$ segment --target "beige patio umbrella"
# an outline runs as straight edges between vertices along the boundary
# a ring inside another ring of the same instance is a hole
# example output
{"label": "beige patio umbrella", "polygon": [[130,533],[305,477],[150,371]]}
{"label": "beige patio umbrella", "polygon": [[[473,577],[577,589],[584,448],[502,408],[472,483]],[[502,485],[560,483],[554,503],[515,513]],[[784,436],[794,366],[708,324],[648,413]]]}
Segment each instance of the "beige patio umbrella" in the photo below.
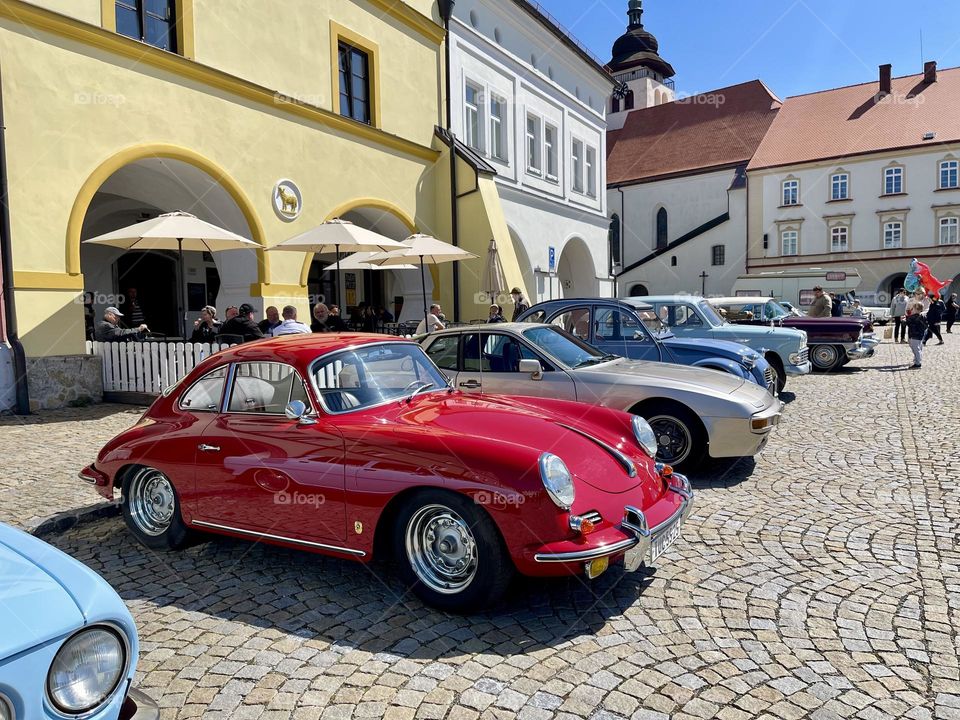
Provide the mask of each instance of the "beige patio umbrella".
{"label": "beige patio umbrella", "polygon": [[[343,258],[339,263],[340,270],[369,270],[374,271],[390,269],[395,270],[404,270],[415,269],[418,267],[412,264],[386,267],[370,263],[368,258],[381,253],[377,252],[357,252]],[[322,268],[323,272],[337,270],[339,264],[335,262]]]}
{"label": "beige patio umbrella", "polygon": [[423,301],[424,320],[426,325],[428,311],[425,282],[424,265],[429,264],[434,265],[471,259],[475,259],[479,256],[425,234],[416,234],[407,238],[400,249],[374,255],[369,259],[369,263],[387,267],[392,267],[414,262],[420,266]]}
{"label": "beige patio umbrella", "polygon": [[186,338],[187,310],[184,294],[183,250],[217,252],[228,250],[247,249],[254,250],[260,248],[259,244],[232,232],[202,220],[187,212],[176,211],[162,214],[157,217],[82,241],[89,244],[98,244],[130,250],[177,250],[181,282],[179,293],[183,313],[181,331]]}
{"label": "beige patio umbrella", "polygon": [[494,298],[505,292],[507,288],[507,283],[505,275],[499,255],[495,238],[491,239],[486,261],[481,278],[481,285],[480,289],[489,294],[490,302],[494,302]]}
{"label": "beige patio umbrella", "polygon": [[335,252],[337,257],[336,267],[337,271],[337,295],[336,302],[340,301],[341,292],[340,283],[340,271],[342,267],[340,260],[341,249],[352,252],[364,251],[379,252],[394,250],[403,247],[402,243],[356,225],[350,221],[339,218],[335,218],[269,248],[268,251],[285,251],[309,253],[326,253]]}

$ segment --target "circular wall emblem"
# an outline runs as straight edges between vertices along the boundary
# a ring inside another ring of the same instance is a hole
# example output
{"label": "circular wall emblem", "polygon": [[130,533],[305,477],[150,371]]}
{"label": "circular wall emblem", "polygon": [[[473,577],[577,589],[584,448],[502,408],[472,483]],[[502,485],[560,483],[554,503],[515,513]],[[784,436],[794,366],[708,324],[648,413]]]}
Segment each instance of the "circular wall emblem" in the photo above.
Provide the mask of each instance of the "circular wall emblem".
{"label": "circular wall emblem", "polygon": [[289,222],[298,218],[302,209],[302,196],[300,190],[294,182],[288,179],[281,179],[275,185],[273,189],[273,206],[275,211],[280,219]]}

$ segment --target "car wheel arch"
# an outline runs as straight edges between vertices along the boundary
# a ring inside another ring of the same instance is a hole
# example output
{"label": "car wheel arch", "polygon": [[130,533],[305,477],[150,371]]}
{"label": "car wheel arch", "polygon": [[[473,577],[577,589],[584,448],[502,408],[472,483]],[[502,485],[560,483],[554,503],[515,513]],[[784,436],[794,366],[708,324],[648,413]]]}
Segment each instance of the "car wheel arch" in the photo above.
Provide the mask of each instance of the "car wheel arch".
{"label": "car wheel arch", "polygon": [[649,398],[637,403],[627,411],[632,414],[643,416],[644,412],[657,411],[661,412],[673,409],[678,409],[693,416],[699,424],[699,428],[707,438],[709,443],[709,434],[706,426],[697,412],[687,405],[682,402],[670,398],[660,397]]}
{"label": "car wheel arch", "polygon": [[733,374],[743,379],[749,379],[749,372],[738,363],[720,358],[707,358],[693,363],[693,367],[716,370]]}

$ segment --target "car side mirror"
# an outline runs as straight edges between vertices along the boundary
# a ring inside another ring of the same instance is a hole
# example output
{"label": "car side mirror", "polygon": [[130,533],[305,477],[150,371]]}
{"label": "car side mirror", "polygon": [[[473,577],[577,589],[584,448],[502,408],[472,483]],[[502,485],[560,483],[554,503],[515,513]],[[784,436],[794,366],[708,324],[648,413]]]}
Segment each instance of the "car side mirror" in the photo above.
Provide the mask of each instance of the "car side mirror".
{"label": "car side mirror", "polygon": [[533,380],[538,380],[542,379],[543,373],[542,367],[539,361],[535,359],[521,359],[519,363],[519,372],[523,374],[529,374]]}
{"label": "car side mirror", "polygon": [[646,336],[642,331],[638,330],[634,332],[633,339],[636,340],[642,341],[646,340]]}
{"label": "car side mirror", "polygon": [[307,415],[307,408],[304,402],[297,400],[293,400],[286,405],[285,410],[285,416],[290,420],[296,420],[301,425],[311,425],[316,424],[316,420]]}

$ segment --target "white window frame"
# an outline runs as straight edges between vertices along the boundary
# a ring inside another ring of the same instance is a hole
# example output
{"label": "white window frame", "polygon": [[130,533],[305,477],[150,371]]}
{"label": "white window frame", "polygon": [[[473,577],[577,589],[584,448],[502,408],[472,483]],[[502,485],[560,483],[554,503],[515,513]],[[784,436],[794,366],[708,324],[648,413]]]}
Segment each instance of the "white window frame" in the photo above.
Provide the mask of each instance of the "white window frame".
{"label": "white window frame", "polygon": [[585,145],[585,160],[584,165],[586,176],[586,194],[591,198],[596,198],[597,194],[597,149],[589,145]]}
{"label": "white window frame", "polygon": [[901,165],[884,168],[883,185],[883,195],[894,195],[903,194],[904,190],[904,169]]}
{"label": "white window frame", "polygon": [[[940,217],[938,225],[938,245],[953,245],[960,244],[960,218],[952,216]],[[945,241],[945,230],[947,230],[947,238]]]}
{"label": "white window frame", "polygon": [[[903,229],[904,223],[900,220],[888,220],[883,222],[883,249],[898,249],[903,247]],[[896,242],[892,242],[895,236]]]}
{"label": "white window frame", "polygon": [[[939,162],[938,185],[939,189],[943,190],[950,189],[956,189],[960,188],[960,161],[953,159],[946,159]],[[948,178],[952,178],[952,183],[944,184],[944,177],[945,171]]]}
{"label": "white window frame", "polygon": [[[489,95],[490,157],[505,163],[509,162],[509,155],[507,147],[507,127],[508,123],[506,111],[507,101],[492,91]],[[495,105],[499,107],[499,114],[494,111]]]}
{"label": "white window frame", "polygon": [[[470,147],[477,151],[484,152],[483,134],[484,122],[484,105],[483,98],[485,93],[483,87],[474,82],[467,80],[465,84],[464,97],[464,142]],[[476,102],[472,103],[467,99],[471,90],[476,94]]]}
{"label": "white window frame", "polygon": [[543,135],[544,139],[544,163],[545,175],[547,179],[555,182],[559,179],[558,170],[558,130],[556,126],[545,122]]}
{"label": "white window frame", "polygon": [[781,189],[781,199],[783,207],[799,205],[800,189],[800,184],[799,179],[793,178],[782,180]]}
{"label": "white window frame", "polygon": [[543,172],[543,131],[542,133],[543,123],[542,118],[532,113],[528,112],[526,116],[525,128],[526,148],[526,172],[533,175],[542,176]]}
{"label": "white window frame", "polygon": [[831,195],[830,199],[833,201],[846,200],[850,199],[849,192],[849,173],[834,173],[831,178]]}
{"label": "white window frame", "polygon": [[571,187],[572,191],[580,194],[584,194],[584,180],[583,176],[584,168],[584,149],[585,145],[583,141],[573,137],[571,144]]}
{"label": "white window frame", "polygon": [[[780,232],[780,241],[781,256],[786,257],[799,256],[799,230],[791,229],[785,229]],[[792,245],[792,252],[787,252],[787,241],[789,235]]]}
{"label": "white window frame", "polygon": [[850,228],[846,225],[836,225],[830,228],[830,241],[831,253],[849,252],[849,244]]}

